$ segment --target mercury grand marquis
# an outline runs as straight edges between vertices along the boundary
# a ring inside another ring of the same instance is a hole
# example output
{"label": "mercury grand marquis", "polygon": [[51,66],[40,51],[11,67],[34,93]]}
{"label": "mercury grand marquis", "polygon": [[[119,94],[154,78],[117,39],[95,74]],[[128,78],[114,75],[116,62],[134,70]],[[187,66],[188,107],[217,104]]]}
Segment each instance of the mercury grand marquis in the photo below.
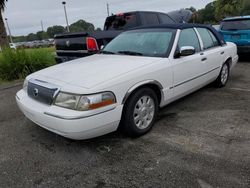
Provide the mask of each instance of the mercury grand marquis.
{"label": "mercury grand marquis", "polygon": [[123,33],[110,42],[99,54],[75,60],[68,63],[53,66],[29,75],[24,81],[23,88],[16,95],[17,104],[26,117],[43,128],[65,137],[78,140],[96,137],[112,132],[118,129],[130,136],[136,137],[147,133],[154,125],[158,109],[213,82],[215,86],[222,87],[226,85],[231,71],[238,60],[236,44],[225,42],[219,33],[209,26],[190,24],[173,24],[171,25],[161,25],[134,29]]}

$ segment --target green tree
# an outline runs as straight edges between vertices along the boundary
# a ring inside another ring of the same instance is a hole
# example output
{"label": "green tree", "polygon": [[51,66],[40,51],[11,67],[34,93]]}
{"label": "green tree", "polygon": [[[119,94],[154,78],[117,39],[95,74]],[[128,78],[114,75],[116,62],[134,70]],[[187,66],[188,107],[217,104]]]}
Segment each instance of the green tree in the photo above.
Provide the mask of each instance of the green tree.
{"label": "green tree", "polygon": [[223,19],[226,17],[233,16],[239,16],[241,14],[245,0],[217,0],[215,3],[215,16],[218,21],[222,20]]}
{"label": "green tree", "polygon": [[4,22],[2,15],[2,11],[4,10],[5,6],[5,4],[7,0],[0,0],[0,47],[2,46],[6,46],[8,45],[8,41],[6,32]]}
{"label": "green tree", "polygon": [[54,38],[54,35],[59,34],[61,34],[65,32],[65,28],[63,26],[59,26],[57,25],[55,26],[50,27],[47,29],[47,33],[50,38]]}
{"label": "green tree", "polygon": [[30,33],[27,37],[27,41],[33,41],[37,40],[37,35],[33,33]]}
{"label": "green tree", "polygon": [[27,40],[26,37],[27,36],[14,36],[12,37],[13,39],[14,44],[15,43],[19,42],[23,42]]}
{"label": "green tree", "polygon": [[91,32],[95,30],[95,28],[93,24],[85,21],[84,20],[80,20],[70,25],[70,31],[73,32],[78,32],[82,31]]}
{"label": "green tree", "polygon": [[196,22],[199,23],[212,24],[217,22],[215,16],[215,2],[213,2],[208,4],[207,4],[205,8],[200,10],[199,10],[197,14],[198,14]]}
{"label": "green tree", "polygon": [[36,34],[38,40],[42,40],[47,39],[49,38],[47,32],[42,31],[38,31]]}
{"label": "green tree", "polygon": [[241,14],[244,15],[250,15],[250,1],[248,0],[244,0],[243,3]]}

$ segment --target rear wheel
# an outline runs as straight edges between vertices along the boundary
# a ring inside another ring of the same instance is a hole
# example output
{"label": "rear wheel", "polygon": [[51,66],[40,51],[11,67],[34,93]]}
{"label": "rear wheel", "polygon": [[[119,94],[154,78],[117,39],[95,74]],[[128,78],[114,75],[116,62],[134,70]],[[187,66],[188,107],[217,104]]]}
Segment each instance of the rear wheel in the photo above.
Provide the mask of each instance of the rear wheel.
{"label": "rear wheel", "polygon": [[228,63],[224,63],[221,69],[220,75],[218,77],[215,82],[216,86],[220,88],[225,86],[227,83],[229,78],[229,74],[230,70],[229,69],[229,65]]}
{"label": "rear wheel", "polygon": [[146,134],[153,126],[158,110],[158,102],[157,97],[155,93],[152,89],[148,88],[142,88],[137,91],[133,94],[132,95],[125,104],[123,112],[121,126],[121,130],[126,134],[130,136],[136,137],[139,136]]}

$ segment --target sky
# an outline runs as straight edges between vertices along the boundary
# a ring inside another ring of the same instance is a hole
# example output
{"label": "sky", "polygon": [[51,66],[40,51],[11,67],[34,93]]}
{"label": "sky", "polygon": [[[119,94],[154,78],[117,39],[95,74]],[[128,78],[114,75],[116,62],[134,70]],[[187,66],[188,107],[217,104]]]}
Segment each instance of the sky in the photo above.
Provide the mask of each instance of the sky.
{"label": "sky", "polygon": [[[80,19],[93,23],[97,27],[103,28],[104,22],[107,15],[107,8],[106,4],[109,3],[110,13],[114,13],[114,14],[123,12],[139,10],[153,11],[166,12],[183,8],[188,8],[192,6],[198,9],[203,8],[209,3],[214,0],[126,0],[66,0],[69,23],[72,23]],[[41,31],[41,20],[43,23],[45,31],[49,26],[57,25],[61,25],[65,26],[66,24],[62,2],[62,0],[9,0],[6,5],[6,9],[3,13],[3,17],[8,18],[8,22],[11,30],[11,34],[16,36],[19,35],[26,35],[33,32]]]}

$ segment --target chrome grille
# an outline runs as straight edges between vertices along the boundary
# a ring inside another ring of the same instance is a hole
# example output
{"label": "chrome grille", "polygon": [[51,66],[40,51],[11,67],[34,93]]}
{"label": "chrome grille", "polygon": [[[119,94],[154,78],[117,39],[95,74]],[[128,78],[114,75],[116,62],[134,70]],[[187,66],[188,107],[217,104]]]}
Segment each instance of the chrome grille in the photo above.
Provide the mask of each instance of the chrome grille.
{"label": "chrome grille", "polygon": [[54,98],[59,90],[59,88],[49,83],[37,80],[32,80],[34,79],[30,80],[29,79],[27,91],[28,92],[28,96],[34,99],[35,100],[45,104],[51,105],[53,102]]}

